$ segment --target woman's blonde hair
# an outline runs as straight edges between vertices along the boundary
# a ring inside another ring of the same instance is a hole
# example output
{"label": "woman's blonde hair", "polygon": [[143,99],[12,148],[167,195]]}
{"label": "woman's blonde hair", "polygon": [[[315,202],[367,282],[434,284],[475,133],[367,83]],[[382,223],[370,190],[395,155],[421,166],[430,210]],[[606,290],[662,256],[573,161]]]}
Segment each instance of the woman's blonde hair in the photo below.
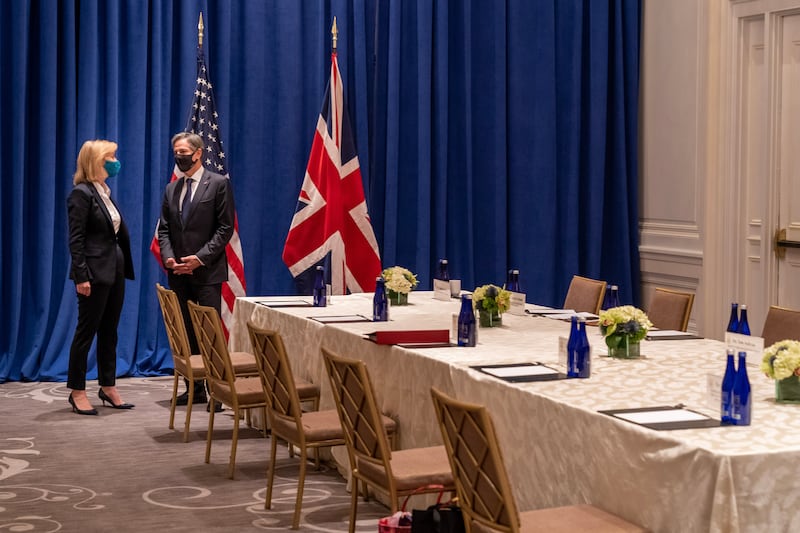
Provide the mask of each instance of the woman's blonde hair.
{"label": "woman's blonde hair", "polygon": [[115,142],[97,139],[86,141],[81,148],[77,158],[76,167],[76,171],[73,178],[73,185],[77,184],[97,181],[99,176],[102,171],[105,159],[108,155],[116,152],[118,146]]}

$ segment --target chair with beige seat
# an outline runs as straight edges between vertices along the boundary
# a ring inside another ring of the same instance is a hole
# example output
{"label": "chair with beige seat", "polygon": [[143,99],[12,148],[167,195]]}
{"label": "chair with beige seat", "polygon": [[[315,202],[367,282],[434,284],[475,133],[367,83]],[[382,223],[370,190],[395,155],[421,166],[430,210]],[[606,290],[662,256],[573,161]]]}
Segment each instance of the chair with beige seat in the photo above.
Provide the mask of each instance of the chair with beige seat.
{"label": "chair with beige seat", "polygon": [[264,420],[266,420],[266,397],[259,377],[248,376],[246,377],[238,376],[234,373],[219,315],[215,308],[199,305],[189,301],[188,305],[192,322],[206,370],[206,376],[209,395],[209,420],[208,424],[205,462],[209,464],[215,412],[214,406],[217,401],[231,408],[234,412],[233,419],[234,423],[229,464],[229,478],[234,479],[236,453],[240,419],[247,410],[257,408],[262,410]]}
{"label": "chair with beige seat", "polygon": [[387,496],[393,514],[398,511],[398,498],[414,493],[439,492],[438,488],[429,487],[429,485],[440,485],[450,491],[454,491],[453,478],[444,447],[440,446],[391,451],[366,365],[361,361],[338,356],[323,348],[322,353],[345,438],[351,462],[352,494],[349,532],[353,533],[355,529],[359,485],[363,484],[366,493],[369,487]]}
{"label": "chair with beige seat", "polygon": [[[156,285],[158,298],[173,358],[174,372],[173,390],[170,411],[169,429],[173,429],[178,387],[180,376],[188,381],[188,400],[187,404],[183,440],[187,443],[194,397],[194,383],[206,381],[206,371],[201,354],[192,355],[187,332],[177,295],[174,291],[167,289],[157,283]],[[244,376],[256,376],[258,372],[255,359],[252,354],[241,352],[231,352],[230,356],[234,374]]]}
{"label": "chair with beige seat", "polygon": [[267,412],[272,438],[265,503],[265,510],[271,506],[277,447],[277,442],[279,438],[299,449],[300,467],[295,508],[291,529],[297,529],[299,525],[306,471],[307,450],[314,449],[315,465],[319,467],[319,448],[324,447],[345,446],[342,427],[336,410],[302,412],[298,395],[288,357],[281,337],[277,332],[259,328],[248,321],[248,330],[258,366],[263,389],[268,398],[267,405]]}
{"label": "chair with beige seat", "polygon": [[662,288],[655,288],[654,292],[649,304],[647,313],[648,317],[655,327],[664,330],[669,330],[686,331],[688,326],[694,299],[694,293],[684,292]]}
{"label": "chair with beige seat", "polygon": [[594,314],[598,314],[601,308],[606,288],[606,282],[575,275],[572,279],[563,305],[563,309],[571,309],[577,312],[586,312]]}
{"label": "chair with beige seat", "polygon": [[432,387],[431,392],[435,411],[437,416],[455,481],[458,498],[468,532],[489,530],[512,533],[523,532],[559,533],[590,532],[608,533],[641,532],[646,530],[591,505],[578,505],[536,510],[519,513],[517,508],[492,421],[485,407],[456,400]]}
{"label": "chair with beige seat", "polygon": [[777,306],[771,306],[768,312],[762,331],[762,336],[764,339],[764,346],[767,347],[779,341],[788,339],[793,340],[800,340],[800,311]]}

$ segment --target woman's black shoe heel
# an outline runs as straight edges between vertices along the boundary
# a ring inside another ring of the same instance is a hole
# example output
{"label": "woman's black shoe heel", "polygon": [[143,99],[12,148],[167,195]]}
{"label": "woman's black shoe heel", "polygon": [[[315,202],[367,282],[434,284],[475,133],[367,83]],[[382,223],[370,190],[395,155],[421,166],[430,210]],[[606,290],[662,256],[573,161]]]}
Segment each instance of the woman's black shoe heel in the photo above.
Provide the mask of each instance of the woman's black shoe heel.
{"label": "woman's black shoe heel", "polygon": [[104,407],[107,401],[112,408],[119,409],[132,409],[134,406],[134,404],[127,403],[115,404],[107,394],[100,388],[98,395],[103,403]]}
{"label": "woman's black shoe heel", "polygon": [[80,415],[98,415],[97,410],[93,408],[88,410],[84,410],[77,408],[71,393],[68,398],[68,402],[72,407],[72,411]]}

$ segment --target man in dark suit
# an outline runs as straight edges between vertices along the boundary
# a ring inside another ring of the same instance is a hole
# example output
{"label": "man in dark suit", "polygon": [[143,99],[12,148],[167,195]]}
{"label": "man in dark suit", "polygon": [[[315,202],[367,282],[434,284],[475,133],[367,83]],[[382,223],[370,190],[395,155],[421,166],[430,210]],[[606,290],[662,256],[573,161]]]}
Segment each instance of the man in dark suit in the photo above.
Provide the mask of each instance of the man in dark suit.
{"label": "man in dark suit", "polygon": [[[210,306],[221,312],[221,284],[228,279],[227,263],[225,249],[233,234],[235,214],[233,191],[227,178],[206,169],[202,166],[204,143],[199,135],[187,132],[180,132],[171,139],[177,169],[176,174],[182,177],[168,184],[163,198],[158,233],[158,237],[162,261],[168,272],[169,285],[179,299],[192,353],[196,355],[199,351],[189,314],[187,302],[191,300],[201,305]],[[195,389],[194,402],[207,402],[205,391],[201,385]],[[188,399],[188,392],[178,398],[178,405],[185,405]]]}

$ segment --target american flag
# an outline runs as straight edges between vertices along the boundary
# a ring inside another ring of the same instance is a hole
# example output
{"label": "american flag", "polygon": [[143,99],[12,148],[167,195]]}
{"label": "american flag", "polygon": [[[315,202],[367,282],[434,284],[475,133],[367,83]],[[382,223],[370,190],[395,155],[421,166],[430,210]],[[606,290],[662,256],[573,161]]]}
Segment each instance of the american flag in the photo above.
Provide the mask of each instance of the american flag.
{"label": "american flag", "polygon": [[[196,133],[204,139],[205,151],[203,162],[204,168],[229,178],[219,126],[212,85],[208,78],[208,72],[205,64],[202,47],[199,47],[196,85],[193,96],[192,106],[185,131]],[[238,218],[236,216],[233,235],[226,248],[226,254],[228,266],[228,281],[222,284],[222,297],[221,316],[226,336],[233,325],[233,310],[236,297],[247,295],[241,244],[238,229]],[[156,228],[156,233],[151,244],[150,248],[160,265],[161,260]],[[179,170],[174,166],[170,181],[177,179]]]}
{"label": "american flag", "polygon": [[335,50],[331,59],[331,72],[316,130],[296,211],[291,223],[282,256],[292,275],[296,277],[330,254],[332,294],[344,294],[346,289],[355,292],[374,291],[376,277],[381,274],[381,262],[377,243],[368,214],[355,144],[343,96],[343,88]]}

